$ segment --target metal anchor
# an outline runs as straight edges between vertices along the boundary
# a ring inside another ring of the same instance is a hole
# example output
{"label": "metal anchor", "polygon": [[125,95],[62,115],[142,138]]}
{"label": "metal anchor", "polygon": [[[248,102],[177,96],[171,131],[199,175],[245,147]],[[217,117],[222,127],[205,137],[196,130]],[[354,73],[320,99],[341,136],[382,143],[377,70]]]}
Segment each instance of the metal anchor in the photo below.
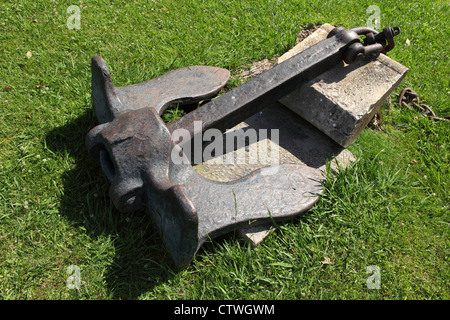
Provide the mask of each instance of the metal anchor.
{"label": "metal anchor", "polygon": [[[171,103],[190,103],[213,97],[226,85],[230,75],[227,70],[215,67],[195,66],[174,70],[154,79],[138,84],[121,87],[114,87],[105,60],[98,56],[92,57],[92,100],[99,124],[88,133],[86,142],[89,152],[100,164],[103,171],[111,183],[110,194],[115,206],[119,211],[128,212],[148,207],[176,266],[180,268],[187,266],[197,251],[206,240],[243,226],[250,221],[258,223],[278,222],[290,219],[312,207],[322,192],[322,175],[319,170],[305,166],[287,164],[257,170],[242,178],[231,182],[219,182],[206,179],[195,171],[182,148],[171,136],[177,130],[182,129],[189,134],[182,144],[190,143],[198,135],[211,128],[219,129],[223,132],[258,112],[310,80],[342,61],[351,46],[361,42],[358,33],[347,29],[336,29],[333,35],[304,51],[169,124],[165,124],[160,116]],[[170,157],[174,150],[184,161],[175,163]],[[382,49],[386,47],[386,39],[377,37]],[[200,122],[201,128],[196,127]]]}

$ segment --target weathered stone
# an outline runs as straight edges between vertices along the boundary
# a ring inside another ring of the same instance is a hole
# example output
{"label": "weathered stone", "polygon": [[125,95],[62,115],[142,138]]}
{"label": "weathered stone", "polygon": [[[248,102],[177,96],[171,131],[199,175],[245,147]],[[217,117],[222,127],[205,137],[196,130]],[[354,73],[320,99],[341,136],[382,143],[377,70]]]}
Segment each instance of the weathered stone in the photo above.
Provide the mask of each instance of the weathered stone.
{"label": "weathered stone", "polygon": [[[392,92],[400,83],[408,71],[406,67],[384,55],[380,54],[376,60],[363,58],[350,65],[344,63],[332,68],[314,79],[304,86],[281,99],[281,103],[305,119],[342,146],[346,147],[357,138]],[[328,24],[324,24],[315,32],[279,58],[278,63],[281,63],[316,43],[324,39],[333,27]]]}
{"label": "weathered stone", "polygon": [[274,226],[268,225],[262,225],[252,226],[251,222],[250,222],[248,227],[247,228],[243,228],[239,230],[238,231],[239,236],[244,239],[253,246],[256,246],[262,242],[272,231],[276,230]]}
{"label": "weathered stone", "polygon": [[328,33],[335,27],[329,24],[323,24],[321,27],[309,35],[296,45],[288,51],[278,58],[277,63],[281,63],[295,55],[303,51],[313,45],[326,38]]}

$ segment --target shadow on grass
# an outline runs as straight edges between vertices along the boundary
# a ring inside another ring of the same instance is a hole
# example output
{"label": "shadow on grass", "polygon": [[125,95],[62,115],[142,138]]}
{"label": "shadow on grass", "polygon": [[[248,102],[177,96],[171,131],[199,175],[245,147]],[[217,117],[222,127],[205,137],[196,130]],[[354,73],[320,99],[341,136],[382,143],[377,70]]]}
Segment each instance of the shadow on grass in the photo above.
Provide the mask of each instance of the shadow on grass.
{"label": "shadow on grass", "polygon": [[[97,238],[111,238],[115,253],[113,262],[95,261],[95,263],[107,264],[107,272],[100,281],[104,280],[112,298],[117,299],[135,299],[145,292],[151,291],[154,286],[170,279],[176,272],[171,260],[163,245],[149,214],[144,211],[140,211],[125,215],[116,210],[109,197],[109,182],[104,175],[99,165],[95,163],[88,153],[84,142],[87,132],[96,125],[96,119],[93,111],[88,111],[65,125],[54,129],[46,137],[47,146],[54,152],[62,156],[68,154],[75,162],[68,171],[63,173],[63,194],[60,204],[60,213],[64,216],[83,232],[83,229],[94,243]],[[101,256],[101,252],[94,252],[93,255]],[[98,251],[102,250],[99,245]]]}

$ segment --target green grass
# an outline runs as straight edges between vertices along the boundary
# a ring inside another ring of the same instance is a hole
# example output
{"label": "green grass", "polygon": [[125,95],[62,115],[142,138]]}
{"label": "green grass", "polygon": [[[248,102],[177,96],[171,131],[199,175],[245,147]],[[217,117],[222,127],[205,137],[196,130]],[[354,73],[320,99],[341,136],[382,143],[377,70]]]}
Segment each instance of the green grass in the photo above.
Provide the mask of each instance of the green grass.
{"label": "green grass", "polygon": [[[90,99],[90,58],[99,54],[106,60],[116,86],[133,84],[153,78],[173,69],[190,65],[213,65],[236,71],[254,61],[282,54],[295,44],[295,36],[307,22],[331,23],[347,27],[366,25],[368,1],[179,1],[109,1],[67,3],[60,1],[22,1],[3,1],[0,5],[0,218],[0,299],[449,299],[449,124],[423,118],[417,113],[398,106],[384,111],[383,130],[366,129],[350,149],[359,159],[345,170],[328,176],[323,197],[310,211],[289,224],[283,225],[255,249],[233,235],[227,235],[205,245],[187,269],[176,272],[149,215],[142,211],[123,216],[115,210],[108,196],[109,184],[98,167],[88,156],[84,144],[85,135],[96,123]],[[401,86],[410,87],[440,116],[450,115],[449,97],[448,28],[449,4],[445,1],[416,1],[410,3],[379,1],[381,26],[401,26],[402,32],[389,56],[411,69]],[[81,8],[81,29],[72,31],[66,27],[67,7],[75,3]],[[366,287],[366,267],[377,264],[381,270],[381,290],[371,290]],[[67,289],[67,268],[76,264],[81,270],[81,289]],[[175,107],[165,120],[169,121],[182,114]],[[239,84],[239,80],[232,79],[230,88]]]}

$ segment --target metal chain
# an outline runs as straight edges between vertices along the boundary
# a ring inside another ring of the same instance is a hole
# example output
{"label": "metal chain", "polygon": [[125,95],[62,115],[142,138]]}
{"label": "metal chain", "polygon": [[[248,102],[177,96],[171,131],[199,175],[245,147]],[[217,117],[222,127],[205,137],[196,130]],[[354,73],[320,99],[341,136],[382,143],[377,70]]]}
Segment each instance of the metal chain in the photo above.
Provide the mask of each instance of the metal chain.
{"label": "metal chain", "polygon": [[450,121],[450,116],[446,116],[442,118],[441,117],[437,117],[435,113],[428,105],[421,103],[417,93],[410,88],[404,88],[398,96],[398,104],[401,106],[405,106],[411,110],[415,110],[410,106],[413,105],[417,109],[422,112],[424,117],[427,117],[436,121]]}

